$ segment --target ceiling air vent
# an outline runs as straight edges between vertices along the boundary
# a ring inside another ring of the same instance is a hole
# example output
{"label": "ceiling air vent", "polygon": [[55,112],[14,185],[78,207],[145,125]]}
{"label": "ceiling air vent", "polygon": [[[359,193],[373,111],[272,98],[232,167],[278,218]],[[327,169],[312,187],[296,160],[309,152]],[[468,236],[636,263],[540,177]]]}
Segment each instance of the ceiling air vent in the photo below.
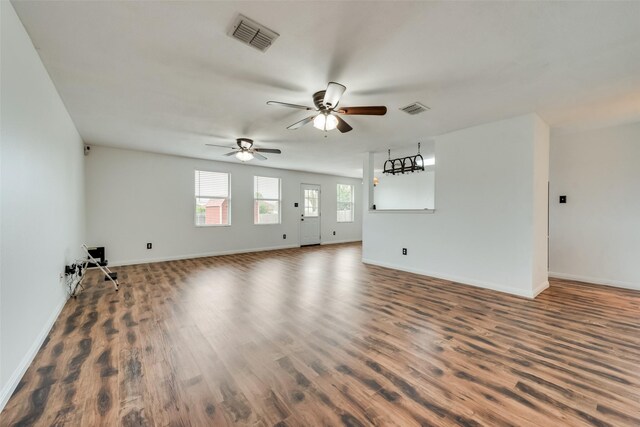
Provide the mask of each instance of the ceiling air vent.
{"label": "ceiling air vent", "polygon": [[411,115],[415,115],[426,111],[430,109],[430,108],[418,102],[416,102],[401,108],[399,109]]}
{"label": "ceiling air vent", "polygon": [[279,35],[273,31],[258,23],[248,18],[243,15],[239,15],[234,22],[231,30],[228,34],[232,37],[263,52],[265,52],[272,44]]}

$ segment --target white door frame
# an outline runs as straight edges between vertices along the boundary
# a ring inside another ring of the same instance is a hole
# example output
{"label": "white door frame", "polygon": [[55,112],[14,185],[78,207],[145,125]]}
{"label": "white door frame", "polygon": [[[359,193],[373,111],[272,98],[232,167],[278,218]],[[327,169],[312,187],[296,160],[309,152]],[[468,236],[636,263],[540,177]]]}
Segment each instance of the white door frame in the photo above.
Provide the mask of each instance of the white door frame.
{"label": "white door frame", "polygon": [[[299,240],[300,246],[307,245],[321,244],[321,214],[322,216],[321,186],[320,184],[304,183],[300,183],[300,197],[301,201],[300,206]],[[304,194],[305,186],[310,186],[317,187],[318,191],[318,217],[304,217],[305,207],[305,199]],[[306,242],[303,242],[303,224],[305,219],[317,221],[318,227],[318,240],[310,243]]]}

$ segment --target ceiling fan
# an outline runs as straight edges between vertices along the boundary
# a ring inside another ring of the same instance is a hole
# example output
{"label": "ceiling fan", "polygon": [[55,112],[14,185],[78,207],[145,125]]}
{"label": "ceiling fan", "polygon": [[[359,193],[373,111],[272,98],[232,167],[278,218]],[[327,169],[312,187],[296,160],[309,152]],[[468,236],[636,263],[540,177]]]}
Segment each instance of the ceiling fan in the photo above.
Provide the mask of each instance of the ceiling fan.
{"label": "ceiling fan", "polygon": [[281,154],[281,149],[257,148],[253,148],[254,140],[247,138],[237,138],[236,141],[237,147],[231,147],[213,144],[204,144],[208,146],[227,148],[232,148],[231,152],[224,154],[224,156],[230,156],[234,155],[239,161],[245,162],[255,158],[259,160],[266,160],[268,158],[259,153],[266,153]]}
{"label": "ceiling fan", "polygon": [[313,96],[313,101],[316,108],[293,104],[274,101],[268,101],[267,105],[275,105],[317,112],[310,116],[287,127],[287,129],[294,130],[312,122],[314,127],[320,130],[327,131],[337,128],[340,132],[345,133],[351,131],[352,127],[347,123],[337,114],[352,115],[385,115],[388,109],[384,106],[338,107],[341,97],[347,88],[343,85],[335,82],[329,82],[326,90],[316,92]]}

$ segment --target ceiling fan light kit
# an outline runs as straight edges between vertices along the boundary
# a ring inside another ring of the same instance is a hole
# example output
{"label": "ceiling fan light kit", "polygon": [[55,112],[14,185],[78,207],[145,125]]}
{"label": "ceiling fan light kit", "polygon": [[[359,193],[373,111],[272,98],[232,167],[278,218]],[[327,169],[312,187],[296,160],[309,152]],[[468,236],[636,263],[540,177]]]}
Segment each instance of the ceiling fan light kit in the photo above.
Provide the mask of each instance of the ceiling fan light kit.
{"label": "ceiling fan light kit", "polygon": [[235,155],[236,158],[241,161],[244,162],[251,160],[255,157],[254,156],[251,152],[242,150],[240,151],[238,151]]}
{"label": "ceiling fan light kit", "polygon": [[335,129],[338,124],[338,119],[334,116],[330,114],[326,113],[319,113],[313,121],[313,126],[317,129],[325,131],[329,131]]}

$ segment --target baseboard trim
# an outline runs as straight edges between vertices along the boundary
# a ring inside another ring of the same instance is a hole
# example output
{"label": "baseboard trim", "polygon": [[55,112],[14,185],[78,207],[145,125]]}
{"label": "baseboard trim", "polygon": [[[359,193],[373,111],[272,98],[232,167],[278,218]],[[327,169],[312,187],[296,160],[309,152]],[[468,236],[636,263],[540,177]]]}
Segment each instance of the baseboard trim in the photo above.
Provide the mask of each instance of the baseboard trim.
{"label": "baseboard trim", "polygon": [[297,248],[301,246],[297,244],[293,245],[287,245],[268,247],[220,251],[204,253],[182,255],[153,258],[146,259],[130,260],[112,262],[108,263],[110,267],[114,267],[152,263],[171,261],[208,257],[229,255],[277,250]]}
{"label": "baseboard trim", "polygon": [[612,280],[594,277],[570,274],[555,272],[549,272],[549,277],[553,278],[577,281],[593,284],[600,285],[615,287],[634,290],[640,290],[640,283],[634,283],[622,281]]}
{"label": "baseboard trim", "polygon": [[365,264],[369,264],[378,266],[412,273],[435,278],[454,282],[462,284],[495,291],[526,298],[532,299],[545,289],[544,284],[535,289],[536,293],[534,291],[529,292],[519,289],[505,287],[488,282],[473,280],[468,278],[453,276],[445,274],[410,268],[389,263],[385,263],[363,258],[362,260]]}
{"label": "baseboard trim", "polygon": [[347,243],[351,243],[360,242],[363,240],[359,239],[354,239],[356,240],[350,239],[346,239],[344,240],[328,241],[319,243],[322,245],[338,244]]}
{"label": "baseboard trim", "polygon": [[0,412],[2,411],[25,373],[33,361],[39,350],[49,333],[55,322],[58,318],[68,299],[64,298],[54,310],[36,339],[25,355],[23,356],[22,360],[9,379],[7,383],[0,393]]}
{"label": "baseboard trim", "polygon": [[533,291],[532,298],[535,298],[541,293],[545,290],[549,288],[549,281],[544,281],[544,282],[537,286]]}

